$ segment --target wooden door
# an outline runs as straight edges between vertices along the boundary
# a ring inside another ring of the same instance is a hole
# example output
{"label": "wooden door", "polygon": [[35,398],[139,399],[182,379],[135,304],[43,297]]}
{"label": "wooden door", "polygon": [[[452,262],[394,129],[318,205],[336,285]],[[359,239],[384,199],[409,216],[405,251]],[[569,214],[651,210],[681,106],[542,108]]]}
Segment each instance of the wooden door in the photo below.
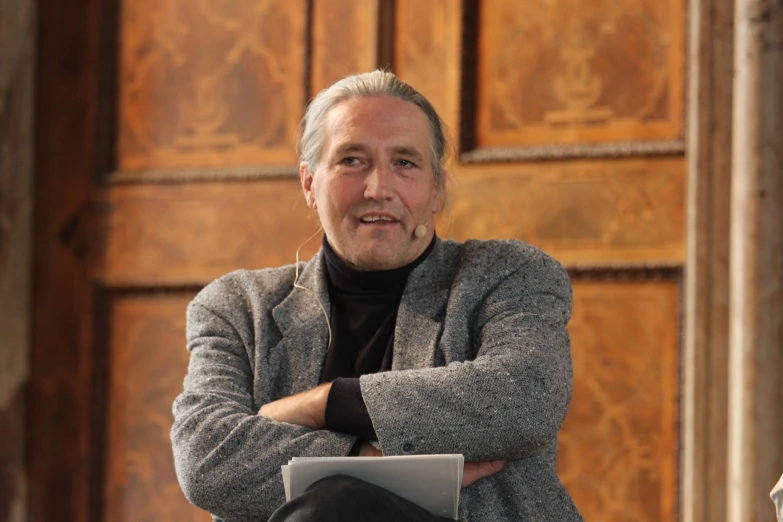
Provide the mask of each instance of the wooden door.
{"label": "wooden door", "polygon": [[[438,224],[441,237],[517,237],[546,249],[572,273],[575,301],[571,327],[575,372],[574,397],[561,437],[560,474],[587,520],[675,520],[679,293],[683,252],[683,0],[608,2],[485,0],[237,0],[231,3],[200,0],[54,0],[40,3],[35,269],[30,458],[30,521],[208,521],[208,516],[186,503],[176,482],[168,438],[171,401],[180,390],[187,360],[184,344],[184,309],[201,286],[232,269],[274,266],[292,262],[295,248],[317,228],[314,216],[305,208],[296,173],[295,133],[306,99],[344,74],[388,66],[433,101],[459,144],[449,208]],[[303,249],[305,258],[316,250],[316,242]]]}

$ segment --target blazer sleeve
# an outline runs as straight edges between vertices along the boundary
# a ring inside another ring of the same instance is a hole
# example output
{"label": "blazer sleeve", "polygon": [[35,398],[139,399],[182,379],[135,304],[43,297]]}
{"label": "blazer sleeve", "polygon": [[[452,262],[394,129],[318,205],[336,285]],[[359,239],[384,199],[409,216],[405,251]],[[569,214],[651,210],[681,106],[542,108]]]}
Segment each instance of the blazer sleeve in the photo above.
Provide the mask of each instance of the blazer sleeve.
{"label": "blazer sleeve", "polygon": [[554,259],[539,251],[529,262],[511,272],[481,299],[477,310],[447,310],[445,314],[458,313],[473,316],[469,324],[478,344],[475,359],[439,367],[389,372],[363,376],[361,380],[362,394],[384,455],[461,453],[470,461],[497,459],[519,459],[556,441],[557,433],[565,417],[572,391],[572,369],[569,338],[566,328],[571,309],[571,289],[567,273]]}
{"label": "blazer sleeve", "polygon": [[[293,456],[347,456],[358,438],[354,436],[278,422],[256,415],[252,395],[254,375],[246,346],[254,337],[242,321],[252,322],[242,311],[233,313],[222,308],[220,313],[205,303],[200,294],[187,308],[187,342],[190,358],[183,393],[176,398],[173,407],[174,421],[171,431],[175,468],[183,491],[190,502],[226,521],[249,520],[266,520],[285,500],[280,468]],[[230,298],[232,289],[222,288],[222,300]],[[241,331],[251,339],[243,341]],[[215,288],[208,288],[207,293],[215,294]]]}

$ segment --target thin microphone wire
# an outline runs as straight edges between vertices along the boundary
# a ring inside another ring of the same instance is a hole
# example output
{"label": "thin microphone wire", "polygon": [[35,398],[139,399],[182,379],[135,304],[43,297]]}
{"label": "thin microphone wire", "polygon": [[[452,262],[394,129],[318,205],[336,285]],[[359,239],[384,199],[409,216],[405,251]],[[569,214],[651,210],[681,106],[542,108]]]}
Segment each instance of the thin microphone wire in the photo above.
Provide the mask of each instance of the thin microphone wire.
{"label": "thin microphone wire", "polygon": [[307,291],[314,297],[320,308],[325,318],[329,336],[329,342],[327,347],[331,347],[332,337],[332,331],[329,322],[329,318],[324,306],[314,291],[299,284],[298,285],[299,273],[299,254],[302,247],[313,239],[318,234],[323,230],[322,226],[319,226],[318,230],[297,248],[295,255],[296,259],[295,272],[295,279],[292,287]]}

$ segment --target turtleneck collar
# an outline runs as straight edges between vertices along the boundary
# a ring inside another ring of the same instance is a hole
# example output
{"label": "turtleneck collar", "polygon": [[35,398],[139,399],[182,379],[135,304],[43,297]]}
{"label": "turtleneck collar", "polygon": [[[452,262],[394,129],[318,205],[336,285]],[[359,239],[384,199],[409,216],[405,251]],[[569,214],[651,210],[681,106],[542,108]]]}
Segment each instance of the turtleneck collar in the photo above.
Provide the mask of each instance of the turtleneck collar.
{"label": "turtleneck collar", "polygon": [[355,269],[349,266],[337,255],[329,244],[324,233],[322,244],[326,269],[330,286],[334,289],[349,294],[374,294],[397,293],[403,292],[409,273],[428,257],[435,244],[436,237],[435,235],[426,249],[417,258],[407,265],[395,269],[374,271],[364,271]]}

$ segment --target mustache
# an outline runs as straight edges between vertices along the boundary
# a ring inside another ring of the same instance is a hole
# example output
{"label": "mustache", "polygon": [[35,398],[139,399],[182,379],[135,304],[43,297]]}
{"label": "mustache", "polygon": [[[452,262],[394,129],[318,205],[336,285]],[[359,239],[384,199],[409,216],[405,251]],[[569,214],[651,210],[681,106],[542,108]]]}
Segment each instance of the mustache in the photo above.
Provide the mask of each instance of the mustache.
{"label": "mustache", "polygon": [[382,214],[392,216],[395,220],[401,221],[405,217],[405,213],[393,208],[374,206],[367,207],[362,207],[354,210],[354,215],[359,216],[370,214]]}

